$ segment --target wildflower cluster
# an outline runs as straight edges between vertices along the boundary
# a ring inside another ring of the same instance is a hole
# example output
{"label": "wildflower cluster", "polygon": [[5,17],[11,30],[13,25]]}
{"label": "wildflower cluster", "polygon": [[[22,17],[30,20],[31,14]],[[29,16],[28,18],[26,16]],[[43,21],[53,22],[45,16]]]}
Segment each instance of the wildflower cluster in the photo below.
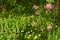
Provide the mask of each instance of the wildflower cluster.
{"label": "wildflower cluster", "polygon": [[0,0],[0,40],[60,40],[60,35],[59,37],[60,33],[60,26],[59,28],[60,24],[60,15],[57,13],[59,13],[56,8],[55,6],[57,2],[54,0]]}

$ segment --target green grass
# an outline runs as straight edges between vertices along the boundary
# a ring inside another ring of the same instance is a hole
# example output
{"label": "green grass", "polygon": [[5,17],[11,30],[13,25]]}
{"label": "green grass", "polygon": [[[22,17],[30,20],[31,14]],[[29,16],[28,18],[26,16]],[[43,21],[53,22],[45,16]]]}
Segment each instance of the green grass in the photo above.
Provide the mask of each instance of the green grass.
{"label": "green grass", "polygon": [[[60,32],[60,27],[54,24],[53,22],[52,26],[53,24],[53,28],[49,30],[46,29],[46,25],[51,24],[48,22],[47,24],[45,23],[41,23],[40,25],[39,21],[41,21],[39,19],[35,20],[39,23],[35,26],[34,25],[32,22],[34,19],[32,18],[36,18],[34,15],[30,15],[32,16],[23,16],[17,17],[19,16],[14,17],[16,16],[12,17],[10,16],[7,18],[1,18],[0,16],[0,40],[60,40],[60,36],[59,38]],[[38,18],[40,17],[36,17]],[[42,18],[44,18],[43,16]],[[46,20],[46,22],[47,22],[47,21]],[[41,30],[42,29],[44,30]]]}

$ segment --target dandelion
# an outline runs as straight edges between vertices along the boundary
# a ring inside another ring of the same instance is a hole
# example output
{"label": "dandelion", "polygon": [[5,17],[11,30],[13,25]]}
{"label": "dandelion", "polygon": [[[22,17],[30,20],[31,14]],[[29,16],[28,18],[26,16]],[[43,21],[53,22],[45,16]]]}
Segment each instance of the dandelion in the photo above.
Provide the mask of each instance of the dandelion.
{"label": "dandelion", "polygon": [[30,33],[30,31],[27,32]]}
{"label": "dandelion", "polygon": [[24,30],[21,30],[21,32],[24,32]]}
{"label": "dandelion", "polygon": [[34,39],[37,39],[38,37],[39,36],[34,36]]}
{"label": "dandelion", "polygon": [[42,35],[39,34],[38,36],[40,37]]}
{"label": "dandelion", "polygon": [[49,10],[54,8],[54,6],[50,3],[46,3],[48,4],[44,5],[44,8]]}
{"label": "dandelion", "polygon": [[31,35],[28,36],[31,37]]}
{"label": "dandelion", "polygon": [[34,30],[29,30],[32,32]]}
{"label": "dandelion", "polygon": [[30,39],[29,35],[27,38]]}
{"label": "dandelion", "polygon": [[33,9],[37,9],[40,8],[36,5],[32,6],[35,8]]}
{"label": "dandelion", "polygon": [[52,29],[52,27],[53,26],[49,25],[47,27],[48,31],[50,29]]}

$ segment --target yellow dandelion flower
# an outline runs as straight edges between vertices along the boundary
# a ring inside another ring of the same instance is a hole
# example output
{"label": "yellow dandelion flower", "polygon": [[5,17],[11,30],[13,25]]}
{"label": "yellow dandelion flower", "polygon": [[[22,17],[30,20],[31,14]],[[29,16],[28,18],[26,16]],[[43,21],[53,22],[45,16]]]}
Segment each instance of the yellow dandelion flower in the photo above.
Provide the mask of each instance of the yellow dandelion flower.
{"label": "yellow dandelion flower", "polygon": [[27,32],[30,33],[30,31]]}
{"label": "yellow dandelion flower", "polygon": [[21,30],[21,32],[24,32],[24,30]]}
{"label": "yellow dandelion flower", "polygon": [[31,30],[30,30],[31,32],[33,31]]}
{"label": "yellow dandelion flower", "polygon": [[30,39],[29,35],[27,38]]}
{"label": "yellow dandelion flower", "polygon": [[31,35],[28,36],[31,37]]}
{"label": "yellow dandelion flower", "polygon": [[40,37],[42,35],[39,34],[38,36]]}
{"label": "yellow dandelion flower", "polygon": [[35,36],[34,39],[37,39],[39,37]]}

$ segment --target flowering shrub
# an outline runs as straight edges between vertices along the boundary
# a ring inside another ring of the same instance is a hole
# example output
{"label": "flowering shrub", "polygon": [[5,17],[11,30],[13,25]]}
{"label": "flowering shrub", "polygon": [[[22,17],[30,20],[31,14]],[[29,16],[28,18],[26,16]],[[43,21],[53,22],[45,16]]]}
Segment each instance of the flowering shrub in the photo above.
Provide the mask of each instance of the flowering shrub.
{"label": "flowering shrub", "polygon": [[45,5],[44,8],[50,10],[48,9],[53,9],[55,7],[50,3],[49,3]]}
{"label": "flowering shrub", "polygon": [[59,28],[60,24],[60,22],[59,24],[60,20],[59,9],[58,11],[59,7],[57,1],[53,0],[0,0],[0,40],[60,40],[60,26]]}

